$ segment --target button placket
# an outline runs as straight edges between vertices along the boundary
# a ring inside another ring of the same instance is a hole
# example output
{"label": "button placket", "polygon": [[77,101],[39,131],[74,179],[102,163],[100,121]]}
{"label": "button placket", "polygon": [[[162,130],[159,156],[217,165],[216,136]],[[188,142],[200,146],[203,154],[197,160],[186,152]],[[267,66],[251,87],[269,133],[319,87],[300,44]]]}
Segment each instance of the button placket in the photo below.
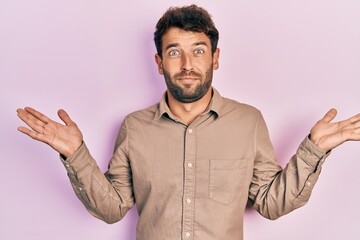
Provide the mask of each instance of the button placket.
{"label": "button placket", "polygon": [[193,201],[195,193],[195,165],[193,164],[196,151],[195,147],[196,147],[195,131],[192,127],[188,127],[185,132],[185,148],[184,171],[184,188],[183,197],[184,201],[183,208],[182,232],[185,239],[192,239],[193,233],[192,235],[193,230],[194,212],[194,201]]}

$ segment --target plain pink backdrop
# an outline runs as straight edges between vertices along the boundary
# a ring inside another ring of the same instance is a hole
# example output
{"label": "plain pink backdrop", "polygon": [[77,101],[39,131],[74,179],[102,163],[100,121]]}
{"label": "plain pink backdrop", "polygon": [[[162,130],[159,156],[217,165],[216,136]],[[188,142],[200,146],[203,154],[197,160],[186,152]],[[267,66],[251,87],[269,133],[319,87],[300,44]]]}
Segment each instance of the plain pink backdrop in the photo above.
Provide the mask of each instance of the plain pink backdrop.
{"label": "plain pink backdrop", "polygon": [[[135,240],[137,213],[134,207],[120,223],[108,225],[90,216],[73,193],[64,169],[56,153],[46,145],[35,142],[15,130],[21,123],[14,112],[18,107],[33,106],[55,119],[57,108],[65,108],[82,129],[87,144],[101,169],[105,171],[112,152],[115,137],[124,116],[131,112],[148,106],[159,100],[165,89],[164,80],[157,72],[154,60],[155,49],[152,38],[155,24],[164,11],[171,5],[187,5],[194,2],[209,10],[220,32],[219,46],[221,50],[220,69],[214,74],[214,85],[223,95],[255,106],[262,111],[267,122],[280,164],[284,166],[301,141],[308,133],[312,125],[332,106],[339,110],[338,121],[360,112],[360,1],[355,0],[253,1],[147,1],[41,0],[0,0],[0,106],[1,110],[0,239],[9,240],[49,240],[78,239]],[[302,208],[275,221],[266,220],[250,208],[247,212],[245,222],[245,240],[359,239],[360,233],[360,180],[357,173],[360,168],[360,143],[350,142],[333,151],[325,164],[318,183],[308,204]]]}

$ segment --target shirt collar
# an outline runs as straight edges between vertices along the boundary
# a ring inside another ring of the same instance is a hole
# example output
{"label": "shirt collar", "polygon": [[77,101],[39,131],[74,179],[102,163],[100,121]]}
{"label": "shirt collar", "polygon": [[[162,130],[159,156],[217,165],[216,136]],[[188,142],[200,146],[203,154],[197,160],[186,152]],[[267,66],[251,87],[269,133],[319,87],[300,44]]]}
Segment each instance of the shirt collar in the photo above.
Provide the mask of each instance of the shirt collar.
{"label": "shirt collar", "polygon": [[[209,112],[213,112],[218,116],[216,117],[220,116],[221,112],[222,102],[222,97],[218,91],[213,87],[212,86],[213,93],[212,98],[209,105],[207,109],[203,114],[205,114]],[[154,120],[158,120],[160,118],[164,115],[166,115],[173,119],[175,119],[175,117],[172,113],[167,103],[167,92],[165,91],[158,105],[158,108],[155,114],[154,119]]]}

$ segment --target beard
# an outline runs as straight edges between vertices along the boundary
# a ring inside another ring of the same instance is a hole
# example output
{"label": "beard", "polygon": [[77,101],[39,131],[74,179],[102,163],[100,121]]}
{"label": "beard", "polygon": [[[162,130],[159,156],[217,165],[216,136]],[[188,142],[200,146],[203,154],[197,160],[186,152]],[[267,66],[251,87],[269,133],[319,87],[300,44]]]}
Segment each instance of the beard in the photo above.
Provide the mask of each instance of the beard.
{"label": "beard", "polygon": [[[205,77],[202,76],[202,74],[192,71],[185,71],[175,74],[172,78],[170,75],[163,67],[164,76],[167,87],[172,96],[178,101],[184,103],[191,103],[196,101],[200,99],[207,93],[210,88],[212,83],[213,73],[213,68],[212,63],[205,73]],[[184,77],[191,77],[198,78],[194,81],[198,82],[195,87],[193,84],[188,84],[180,85],[177,83],[178,79]]]}

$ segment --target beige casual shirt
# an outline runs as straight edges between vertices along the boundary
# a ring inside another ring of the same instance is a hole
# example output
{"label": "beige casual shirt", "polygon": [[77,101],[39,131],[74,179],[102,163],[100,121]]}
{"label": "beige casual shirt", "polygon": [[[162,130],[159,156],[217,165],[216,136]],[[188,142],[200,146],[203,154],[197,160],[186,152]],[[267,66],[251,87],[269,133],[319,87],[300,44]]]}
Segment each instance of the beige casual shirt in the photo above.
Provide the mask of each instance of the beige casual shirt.
{"label": "beige casual shirt", "polygon": [[248,200],[260,214],[269,219],[275,219],[305,204],[308,200],[327,154],[316,146],[306,137],[283,171],[276,161],[265,123],[260,112],[253,107],[222,97],[214,88],[212,100],[206,112],[199,115],[188,127],[172,114],[166,102],[166,93],[159,103],[148,108],[131,114],[125,118],[118,135],[115,146],[115,151],[105,175],[100,171],[84,143],[71,157],[63,161],[76,194],[91,214],[109,223],[118,222],[135,203],[140,217],[137,226],[137,240],[222,240],[243,239],[243,220],[245,208]]}

